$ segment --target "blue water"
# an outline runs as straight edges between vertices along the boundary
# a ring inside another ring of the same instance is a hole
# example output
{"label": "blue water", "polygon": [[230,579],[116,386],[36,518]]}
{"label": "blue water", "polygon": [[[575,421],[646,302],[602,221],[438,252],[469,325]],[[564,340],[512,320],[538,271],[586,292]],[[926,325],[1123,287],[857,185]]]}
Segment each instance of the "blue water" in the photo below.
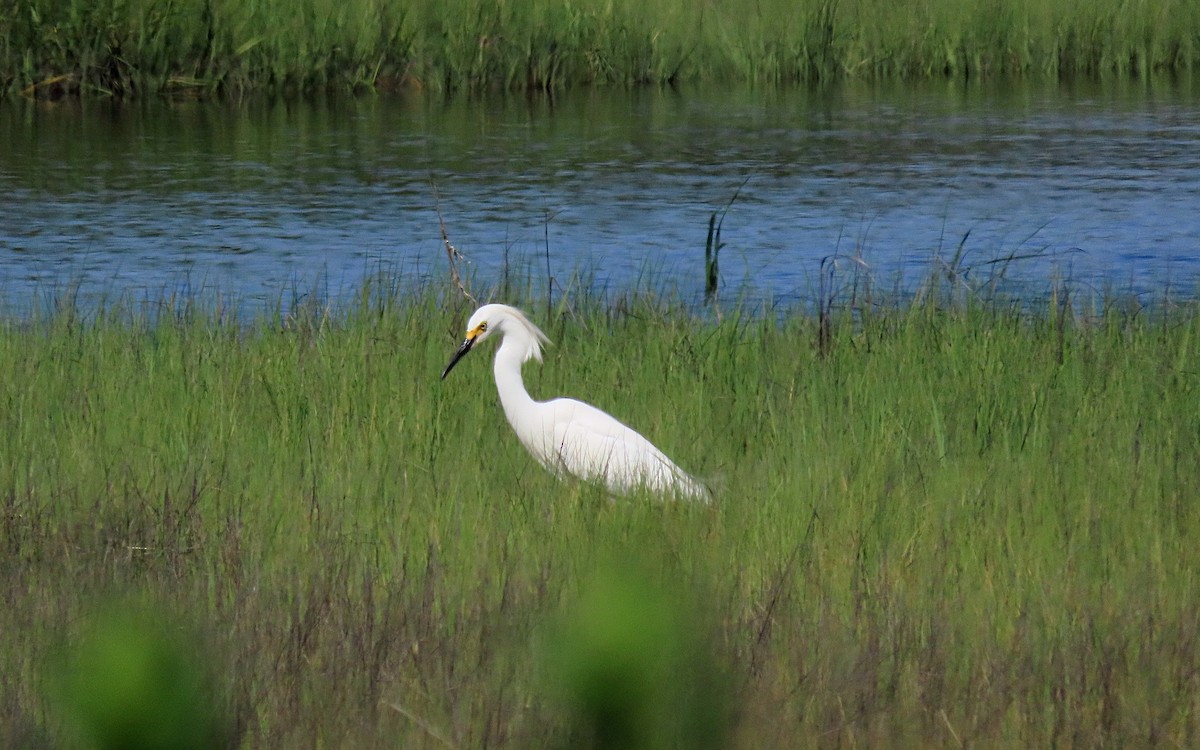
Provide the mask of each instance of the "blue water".
{"label": "blue water", "polygon": [[722,224],[722,298],[794,303],[815,297],[823,268],[834,270],[833,286],[869,281],[882,289],[913,291],[962,247],[956,283],[985,288],[995,281],[1035,296],[1062,282],[1082,293],[1194,296],[1200,273],[1200,85],[1144,82],[1079,85],[846,87],[825,91],[590,92],[549,100],[441,101],[417,96],[239,104],[153,101],[137,105],[12,102],[0,108],[0,290],[7,310],[70,284],[85,300],[217,290],[248,305],[271,304],[295,290],[314,290],[336,300],[379,272],[416,284],[447,278],[437,206],[478,291],[497,285],[505,266],[544,281],[547,263],[560,288],[578,274],[612,292],[652,282],[693,300],[702,296],[704,246],[710,214],[726,205],[744,181]]}

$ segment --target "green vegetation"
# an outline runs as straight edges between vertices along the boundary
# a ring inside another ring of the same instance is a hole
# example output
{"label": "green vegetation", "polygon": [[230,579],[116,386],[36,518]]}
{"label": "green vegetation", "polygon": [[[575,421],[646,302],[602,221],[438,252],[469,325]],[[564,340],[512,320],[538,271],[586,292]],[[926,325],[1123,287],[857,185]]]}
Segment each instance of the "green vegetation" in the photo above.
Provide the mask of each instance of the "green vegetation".
{"label": "green vegetation", "polygon": [[[726,309],[717,322],[652,295],[560,300],[549,320],[543,302],[523,303],[557,343],[525,376],[534,395],[578,395],[631,422],[690,470],[713,479],[719,500],[709,508],[636,497],[613,501],[596,487],[552,479],[523,451],[502,417],[486,357],[465,362],[446,383],[437,380],[471,309],[451,298],[367,294],[345,308],[247,320],[198,304],[85,312],[68,306],[36,319],[0,322],[0,746],[59,744],[68,730],[47,674],[64,649],[88,649],[93,614],[130,599],[201,635],[166,662],[204,660],[216,677],[215,701],[239,747],[565,747],[647,729],[660,745],[692,746],[681,728],[643,713],[620,724],[614,717],[639,708],[604,696],[606,684],[708,717],[710,746],[740,747],[1193,747],[1200,738],[1200,311],[1193,305],[1142,310],[1126,305],[1022,307],[924,298],[901,306],[857,305],[764,318]],[[610,673],[611,654],[647,654]],[[654,687],[666,675],[703,690]],[[674,644],[657,662],[655,640]],[[680,621],[696,646],[679,644]]]}
{"label": "green vegetation", "polygon": [[1123,0],[930,0],[899,3],[888,0],[741,0],[696,3],[691,0],[618,0],[566,3],[549,0],[174,0],[18,0],[0,9],[0,90],[48,97],[73,92],[125,95],[159,92],[303,91],[321,89],[421,88],[437,90],[553,90],[574,86],[736,82],[771,83],[827,81],[842,78],[1146,75],[1157,72],[1192,72],[1200,61],[1200,5],[1189,0],[1134,2]]}

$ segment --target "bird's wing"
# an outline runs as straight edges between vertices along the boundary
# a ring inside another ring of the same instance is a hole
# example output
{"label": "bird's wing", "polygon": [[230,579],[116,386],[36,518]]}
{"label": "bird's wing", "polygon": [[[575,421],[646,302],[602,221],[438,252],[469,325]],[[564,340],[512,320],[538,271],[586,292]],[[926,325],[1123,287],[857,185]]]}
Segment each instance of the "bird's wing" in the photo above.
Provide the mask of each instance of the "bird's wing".
{"label": "bird's wing", "polygon": [[552,427],[547,432],[551,443],[548,447],[561,469],[582,479],[603,481],[613,491],[624,493],[640,486],[662,493],[676,492],[696,497],[707,496],[707,491],[647,439],[612,416],[588,404],[571,399],[556,399],[548,403]]}

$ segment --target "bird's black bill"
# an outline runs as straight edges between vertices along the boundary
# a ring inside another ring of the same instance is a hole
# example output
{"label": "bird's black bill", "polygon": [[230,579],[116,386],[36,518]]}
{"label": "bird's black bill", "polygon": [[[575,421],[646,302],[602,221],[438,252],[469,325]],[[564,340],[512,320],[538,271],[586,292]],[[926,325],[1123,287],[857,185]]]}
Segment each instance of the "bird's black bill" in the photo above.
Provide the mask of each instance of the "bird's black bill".
{"label": "bird's black bill", "polygon": [[443,380],[455,366],[471,349],[474,342],[474,338],[467,338],[458,349],[442,373],[441,378]]}

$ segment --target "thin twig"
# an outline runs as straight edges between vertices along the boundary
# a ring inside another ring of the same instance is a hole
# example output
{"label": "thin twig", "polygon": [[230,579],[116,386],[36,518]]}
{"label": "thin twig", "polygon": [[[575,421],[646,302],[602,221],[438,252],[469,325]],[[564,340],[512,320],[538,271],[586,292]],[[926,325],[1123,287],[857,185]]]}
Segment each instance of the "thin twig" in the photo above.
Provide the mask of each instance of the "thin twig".
{"label": "thin twig", "polygon": [[964,746],[962,741],[958,734],[955,730],[948,717],[944,708],[940,710],[940,715],[956,744],[960,747]]}
{"label": "thin twig", "polygon": [[770,637],[776,610],[784,594],[784,585],[793,573],[800,549],[810,541],[812,533],[818,520],[818,516],[814,507],[805,535],[793,547],[784,566],[779,570],[779,574],[774,583],[758,631],[756,640],[751,649],[750,668],[750,675],[757,675],[761,667],[760,657],[761,651]]}
{"label": "thin twig", "polygon": [[431,737],[447,747],[457,750],[457,746],[443,734],[433,727],[428,723],[405,708],[394,702],[387,701],[383,703],[411,721],[420,729]]}
{"label": "thin twig", "polygon": [[442,213],[440,209],[440,197],[435,183],[431,178],[430,182],[435,201],[435,209],[438,215],[441,233],[447,255],[451,279],[465,297],[473,303],[477,303],[476,299],[466,288],[459,273],[458,264],[463,258],[462,254],[454,247],[448,238],[448,234]]}
{"label": "thin twig", "polygon": [[549,234],[549,228],[550,222],[554,220],[561,211],[552,211],[548,208],[544,208],[544,231],[545,253],[547,279],[546,320],[550,321],[552,310],[552,304],[553,288],[555,281],[551,273]]}

